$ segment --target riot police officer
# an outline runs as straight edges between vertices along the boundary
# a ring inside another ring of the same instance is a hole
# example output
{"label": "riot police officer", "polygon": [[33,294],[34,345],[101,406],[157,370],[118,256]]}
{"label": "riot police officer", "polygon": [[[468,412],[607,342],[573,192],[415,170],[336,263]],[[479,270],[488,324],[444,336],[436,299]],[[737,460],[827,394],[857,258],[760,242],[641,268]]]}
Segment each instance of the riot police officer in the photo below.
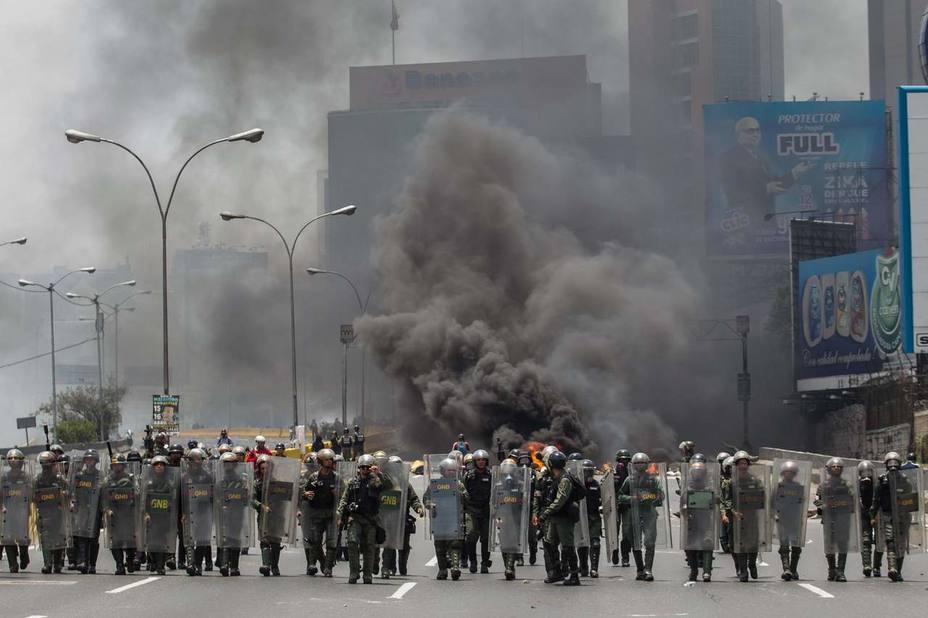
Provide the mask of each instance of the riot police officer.
{"label": "riot police officer", "polygon": [[548,522],[542,522],[540,518],[541,513],[548,507],[551,494],[550,488],[555,482],[548,465],[548,459],[551,454],[558,451],[557,447],[548,444],[541,452],[541,456],[544,466],[537,476],[532,507],[532,525],[538,530],[542,541],[543,555],[547,577],[544,582],[551,583],[564,580],[564,576],[558,546],[550,544],[547,540],[548,536],[546,532]]}
{"label": "riot police officer", "polygon": [[802,533],[806,516],[806,497],[808,489],[797,478],[800,471],[795,461],[785,461],[780,466],[780,479],[773,492],[773,509],[776,516],[777,534],[780,543],[779,551],[782,567],[781,579],[788,581],[798,579],[798,565],[805,540]]}
{"label": "riot police officer", "polygon": [[218,506],[217,511],[218,519],[216,523],[217,557],[216,561],[222,576],[239,576],[240,545],[247,545],[250,541],[250,525],[246,519],[249,515],[252,498],[250,494],[251,489],[248,485],[251,473],[244,461],[239,461],[235,453],[225,452],[220,457],[216,483]]}
{"label": "riot police officer", "polygon": [[349,433],[349,430],[346,426],[343,431],[343,435],[339,439],[339,445],[341,453],[347,461],[353,461],[357,455],[354,451],[353,446],[353,441]]}
{"label": "riot police officer", "polygon": [[485,574],[489,573],[490,562],[489,539],[490,495],[492,486],[491,481],[491,472],[489,468],[489,453],[485,450],[479,449],[473,453],[474,469],[465,474],[463,483],[467,491],[468,499],[466,514],[466,534],[465,551],[468,557],[470,573],[477,573],[477,543],[479,539],[481,549],[480,573]]}
{"label": "riot police officer", "polygon": [[681,458],[681,462],[690,463],[691,459],[695,453],[695,443],[689,440],[685,440],[680,443],[678,447],[680,452]]}
{"label": "riot police officer", "polygon": [[338,497],[335,492],[339,476],[335,470],[335,454],[331,449],[325,448],[317,453],[318,469],[301,478],[300,495],[300,518],[307,565],[306,575],[315,576],[318,571],[316,564],[320,565],[324,577],[331,577],[335,561],[336,537],[334,511]]}
{"label": "riot police officer", "polygon": [[[720,517],[719,526],[719,542],[722,553],[731,553],[730,540],[730,524],[722,522]],[[731,465],[728,467],[726,473],[725,461],[731,456],[727,451],[722,451],[717,454],[716,460],[720,469],[720,489],[726,478],[730,478]]]}
{"label": "riot police officer", "polygon": [[111,462],[110,473],[104,482],[103,491],[103,507],[106,520],[110,549],[116,565],[115,575],[123,575],[134,572],[136,568],[137,534],[136,525],[136,511],[138,504],[138,479],[126,469],[127,461],[125,455],[116,455]]}
{"label": "riot police officer", "polygon": [[[177,511],[175,502],[173,510],[170,503],[179,497],[179,488],[174,486],[177,476],[168,474],[169,460],[161,455],[156,455],[151,461],[149,477],[143,486],[143,495],[154,496],[158,498],[145,500],[142,506],[143,520],[146,531],[148,561],[151,569],[159,575],[164,575],[168,556],[173,557],[174,553],[170,548],[175,545],[177,533],[173,528],[176,523],[176,515],[172,510]],[[165,548],[169,551],[160,551]]]}
{"label": "riot police officer", "polygon": [[206,458],[205,454],[200,448],[194,448],[186,455],[187,465],[181,482],[182,494],[182,521],[184,528],[182,537],[186,536],[186,573],[191,576],[202,575],[203,568],[212,569],[211,554],[213,500],[212,489],[213,479],[211,473],[204,465]]}
{"label": "riot police officer", "polygon": [[[530,468],[531,472],[530,479],[531,486],[529,496],[533,504],[536,494],[536,478],[531,454],[528,451],[520,450],[515,451],[515,459],[519,467]],[[529,565],[535,565],[537,558],[537,552],[538,530],[529,517],[528,543],[529,559]],[[516,566],[524,566],[524,555],[519,555],[516,559]],[[533,505],[529,504],[528,508],[531,509]]]}
{"label": "riot police officer", "polygon": [[366,454],[358,458],[358,475],[348,483],[336,510],[336,522],[339,527],[344,525],[348,531],[349,575],[348,584],[356,584],[362,571],[361,557],[363,553],[363,583],[372,584],[372,575],[377,533],[379,527],[377,517],[380,505],[380,494],[383,488],[383,481],[380,474],[372,470],[375,462],[373,456]]}
{"label": "riot police officer", "polygon": [[81,462],[71,471],[71,494],[72,530],[78,571],[84,574],[95,574],[97,558],[99,553],[99,538],[101,523],[100,497],[102,480],[100,471],[97,467],[100,460],[96,450],[89,449],[84,452]]}
{"label": "riot police officer", "polygon": [[[176,568],[182,570],[186,570],[186,548],[184,542],[182,526],[182,509],[177,508],[177,549],[176,556],[172,553],[166,560],[166,568],[173,570]],[[168,465],[173,468],[180,468],[185,453],[184,448],[180,443],[170,444],[167,450]],[[181,487],[179,483],[177,489],[178,493],[177,500],[179,505],[181,498]]]}
{"label": "riot police officer", "polygon": [[586,491],[586,508],[589,527],[590,546],[578,548],[580,575],[584,577],[598,578],[598,567],[600,558],[601,540],[603,529],[603,524],[601,514],[602,501],[600,483],[594,478],[595,468],[593,461],[587,459],[582,462],[582,467],[584,476],[583,481]]}
{"label": "riot police officer", "polygon": [[[620,552],[621,554],[621,567],[630,567],[630,555],[632,548],[631,535],[632,537],[630,515],[627,505],[616,504],[617,530],[620,540],[620,549],[613,552],[612,561],[614,565],[620,564]],[[614,492],[617,497],[629,473],[629,467],[632,456],[629,449],[617,449],[615,456],[614,477]]]}
{"label": "riot police officer", "polygon": [[[566,469],[567,458],[559,450],[548,454],[547,465],[552,481],[546,487],[547,496],[546,505],[537,517],[539,523],[545,527],[546,541],[550,546],[559,548],[562,562],[560,573],[564,571],[563,563],[566,563],[569,576],[563,580],[563,586],[580,586],[578,559],[574,543],[574,527],[580,515],[576,502],[584,497],[577,485],[583,486],[580,481],[573,481]],[[549,577],[544,581],[551,584],[558,579]]]}
{"label": "riot police officer", "polygon": [[52,451],[44,451],[36,458],[41,469],[35,480],[33,494],[33,501],[36,507],[38,538],[42,550],[44,564],[41,570],[42,574],[60,574],[64,565],[65,549],[68,545],[67,530],[68,504],[67,498],[68,488],[67,480],[58,470],[57,457]]}
{"label": "riot police officer", "polygon": [[[742,450],[735,453],[732,458],[735,468],[730,489],[731,501],[726,510],[734,513],[736,520],[732,521],[735,542],[733,547],[739,580],[747,583],[749,574],[751,579],[757,579],[757,559],[762,541],[760,527],[763,523],[758,517],[759,510],[745,511],[745,505],[755,509],[766,504],[764,481],[750,472],[751,456]],[[746,497],[751,497],[749,504]]]}
{"label": "riot police officer", "polygon": [[631,457],[632,470],[623,483],[617,496],[619,503],[627,506],[631,511],[630,515],[632,534],[634,538],[633,546],[644,547],[644,556],[641,549],[633,550],[637,573],[636,580],[650,582],[654,581],[652,570],[657,539],[657,522],[658,514],[656,508],[663,505],[664,495],[659,478],[648,471],[650,459],[647,454],[640,452]]}
{"label": "riot police officer", "polygon": [[[439,504],[437,496],[433,496],[431,482],[423,497],[423,504],[429,509],[432,526],[435,552],[438,569],[436,580],[447,580],[449,568],[452,581],[460,580],[462,535],[460,531],[460,516],[466,507],[468,500],[466,488],[459,479],[461,463],[450,455],[439,463],[439,474],[442,481],[447,479],[448,483],[439,483],[448,487],[440,489],[453,499],[449,505],[443,500]],[[440,527],[446,532],[454,533],[440,536],[435,530]],[[443,512],[442,506],[449,507],[449,512]],[[437,525],[437,521],[442,521],[442,526]]]}
{"label": "riot police officer", "polygon": [[[396,574],[398,568],[399,575],[407,575],[407,568],[410,549],[410,537],[416,530],[416,516],[420,517],[424,516],[424,508],[417,494],[411,484],[407,484],[406,491],[406,508],[404,512],[405,519],[403,548],[399,550],[388,548],[383,548],[383,569],[391,575]],[[394,454],[387,459],[391,463],[402,463],[402,459]],[[410,514],[411,510],[415,515]]]}
{"label": "riot police officer", "polygon": [[882,553],[876,549],[877,535],[882,533],[878,526],[874,526],[871,521],[870,511],[873,504],[874,490],[874,467],[870,461],[861,461],[858,465],[858,494],[860,502],[861,534],[861,555],[864,577],[881,577],[881,571]]}
{"label": "riot police officer", "polygon": [[359,425],[355,423],[354,428],[354,432],[352,438],[353,445],[353,449],[355,453],[364,453],[365,436],[361,430]]}
{"label": "riot police officer", "polygon": [[3,536],[2,540],[3,548],[6,551],[11,573],[26,569],[29,563],[28,547],[30,543],[29,534],[29,520],[32,501],[32,475],[26,468],[25,456],[21,450],[15,448],[8,451],[6,457],[6,469],[0,484],[4,514]]}
{"label": "riot police officer", "polygon": [[873,501],[870,512],[872,526],[881,525],[885,540],[889,579],[894,582],[904,581],[902,574],[903,564],[908,545],[911,512],[918,510],[917,501],[921,499],[908,477],[901,472],[901,458],[897,452],[888,452],[884,457],[885,473],[879,476],[874,488]]}

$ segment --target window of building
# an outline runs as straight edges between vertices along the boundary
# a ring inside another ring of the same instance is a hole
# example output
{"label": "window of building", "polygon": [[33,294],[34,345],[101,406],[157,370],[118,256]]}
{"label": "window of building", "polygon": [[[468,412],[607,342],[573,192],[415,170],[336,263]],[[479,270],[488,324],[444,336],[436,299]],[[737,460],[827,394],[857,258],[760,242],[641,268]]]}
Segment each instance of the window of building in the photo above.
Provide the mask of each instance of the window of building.
{"label": "window of building", "polygon": [[698,65],[699,59],[699,49],[698,42],[693,42],[674,46],[673,49],[673,67],[677,69],[691,67]]}
{"label": "window of building", "polygon": [[679,41],[696,38],[698,37],[698,14],[692,13],[672,18],[672,25],[673,41]]}

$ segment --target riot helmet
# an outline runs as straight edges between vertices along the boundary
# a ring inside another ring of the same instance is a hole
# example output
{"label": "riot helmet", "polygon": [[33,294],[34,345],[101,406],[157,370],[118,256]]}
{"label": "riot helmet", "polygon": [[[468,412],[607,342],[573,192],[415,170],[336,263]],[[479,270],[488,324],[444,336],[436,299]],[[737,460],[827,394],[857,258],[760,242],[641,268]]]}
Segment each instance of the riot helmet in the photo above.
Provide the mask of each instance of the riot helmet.
{"label": "riot helmet", "polygon": [[43,451],[38,454],[37,458],[37,462],[41,467],[50,466],[56,463],[57,459],[55,453],[48,451]]}
{"label": "riot helmet", "polygon": [[887,470],[898,470],[901,465],[901,458],[899,454],[895,451],[887,452],[884,458],[884,464]]}
{"label": "riot helmet", "polygon": [[783,481],[791,481],[799,474],[799,466],[793,461],[789,460],[782,463],[780,467],[780,475]]}
{"label": "riot helmet", "polygon": [[162,455],[157,455],[151,459],[151,464],[153,468],[159,465],[164,465],[164,466],[168,465],[168,459]]}
{"label": "riot helmet", "polygon": [[873,464],[869,461],[864,460],[859,462],[857,468],[859,478],[867,478],[872,479],[874,474],[874,468]]}
{"label": "riot helmet", "polygon": [[220,456],[220,458],[223,454],[227,453],[232,452],[233,449],[232,446],[226,443],[222,443],[218,448],[218,452]]}
{"label": "riot helmet", "polygon": [[390,455],[388,458],[388,462],[391,463],[403,463],[403,462],[402,458],[396,455]]}
{"label": "riot helmet", "polygon": [[739,461],[744,460],[751,464],[751,458],[750,454],[743,450],[739,450],[732,456],[734,465],[737,465]]}
{"label": "riot helmet", "polygon": [[720,452],[719,452],[716,458],[718,465],[722,465],[727,458],[731,456],[728,452],[722,451]]}
{"label": "riot helmet", "polygon": [[190,439],[187,443],[187,450],[191,450],[198,447],[198,441],[194,439]]}
{"label": "riot helmet", "polygon": [[56,455],[56,457],[66,453],[61,445],[56,443],[51,445],[48,450]]}
{"label": "riot helmet", "polygon": [[357,461],[357,466],[359,469],[366,468],[370,468],[376,464],[375,458],[369,454],[364,454],[359,457]]}
{"label": "riot helmet", "polygon": [[198,448],[194,448],[188,452],[186,457],[188,461],[198,463],[202,462],[205,458],[205,453]]}
{"label": "riot helmet", "polygon": [[626,464],[630,462],[632,456],[629,450],[623,448],[617,450],[615,456],[615,460],[618,462],[622,462]]}
{"label": "riot helmet", "polygon": [[511,459],[507,458],[500,463],[499,470],[500,474],[506,476],[511,476],[515,474],[517,469],[516,463]]}
{"label": "riot helmet", "polygon": [[844,461],[840,458],[836,457],[832,457],[826,462],[825,467],[829,472],[832,476],[841,476],[844,466]]}
{"label": "riot helmet", "polygon": [[442,477],[449,478],[457,476],[460,466],[457,460],[449,457],[442,460],[439,464],[439,470]]}
{"label": "riot helmet", "polygon": [[127,453],[126,458],[126,462],[135,462],[142,463],[142,458],[140,453],[138,450],[132,449]]}
{"label": "riot helmet", "polygon": [[696,453],[690,458],[690,463],[707,463],[707,459],[705,455],[701,453]]}
{"label": "riot helmet", "polygon": [[568,455],[567,460],[570,461],[579,461],[583,462],[584,458],[583,454],[579,452],[573,452]]}
{"label": "riot helmet", "polygon": [[489,455],[487,451],[483,449],[477,449],[473,454],[473,459],[475,467],[481,469],[479,465],[477,465],[480,460],[484,461],[484,468],[489,462]]}
{"label": "riot helmet", "polygon": [[631,459],[631,463],[634,469],[640,473],[645,472],[650,464],[650,459],[647,453],[639,452],[635,453]]}
{"label": "riot helmet", "polygon": [[548,455],[546,463],[547,467],[553,470],[561,469],[562,470],[566,467],[567,457],[562,452],[555,450]]}
{"label": "riot helmet", "polygon": [[588,480],[593,479],[596,467],[593,461],[588,459],[582,460],[582,469],[585,479]]}

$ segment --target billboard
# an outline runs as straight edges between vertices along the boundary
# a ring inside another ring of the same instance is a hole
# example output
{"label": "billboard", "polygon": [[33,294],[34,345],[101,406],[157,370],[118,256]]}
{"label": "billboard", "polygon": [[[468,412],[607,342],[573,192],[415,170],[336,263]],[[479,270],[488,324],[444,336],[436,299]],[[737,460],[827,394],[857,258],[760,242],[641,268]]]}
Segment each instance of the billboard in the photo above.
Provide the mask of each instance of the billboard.
{"label": "billboard", "polygon": [[900,86],[898,112],[900,126],[899,133],[900,238],[900,250],[902,254],[904,286],[910,293],[905,299],[905,310],[910,319],[904,335],[904,345],[907,352],[928,353],[928,245],[925,241],[928,236],[928,86]]}
{"label": "billboard", "polygon": [[887,181],[888,175],[885,106],[882,101],[812,101],[804,102],[732,102],[704,106],[707,236],[709,256],[738,258],[786,256],[788,252],[789,220],[811,216],[816,218],[857,224],[859,246],[872,249],[889,243],[891,228],[891,202]]}
{"label": "billboard", "polygon": [[165,395],[155,394],[153,397],[153,413],[151,427],[157,431],[163,431],[169,434],[177,434],[180,430],[179,395]]}
{"label": "billboard", "polygon": [[895,249],[866,251],[800,262],[794,314],[798,332],[794,334],[797,364],[797,391],[845,388],[881,372],[884,359],[901,351],[904,326],[903,293],[899,252]]}

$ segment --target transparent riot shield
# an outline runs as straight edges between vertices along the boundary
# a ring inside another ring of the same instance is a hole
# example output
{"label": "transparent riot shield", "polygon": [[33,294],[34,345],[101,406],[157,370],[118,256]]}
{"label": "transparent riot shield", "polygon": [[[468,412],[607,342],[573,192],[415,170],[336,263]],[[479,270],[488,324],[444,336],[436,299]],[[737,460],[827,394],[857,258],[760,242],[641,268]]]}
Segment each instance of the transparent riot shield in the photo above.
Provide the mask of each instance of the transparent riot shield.
{"label": "transparent riot shield", "polygon": [[174,553],[177,541],[177,527],[179,507],[178,500],[178,492],[180,481],[180,468],[161,465],[144,465],[142,471],[140,485],[141,502],[139,527],[142,550],[149,552]]}
{"label": "transparent riot shield", "polygon": [[848,466],[844,468],[841,475],[837,477],[832,476],[827,469],[822,470],[820,483],[818,489],[818,504],[822,511],[823,545],[825,554],[855,553],[860,551],[860,529],[861,531],[857,472],[855,467]]}
{"label": "transparent riot shield", "polygon": [[251,503],[253,492],[253,467],[251,463],[239,462],[217,462],[213,469],[213,489],[214,537],[216,547],[233,548],[244,548],[253,546],[255,520]]}
{"label": "transparent riot shield", "polygon": [[683,550],[702,551],[711,551],[718,548],[720,481],[720,468],[716,465],[680,463],[680,546]]}
{"label": "transparent riot shield", "polygon": [[629,489],[629,509],[633,548],[637,550],[650,546],[666,548],[672,546],[669,525],[669,513],[666,496],[666,469],[664,463],[651,463],[642,471],[633,466],[626,481]]}
{"label": "transparent riot shield", "polygon": [[888,477],[892,494],[895,498],[892,505],[893,530],[894,534],[897,554],[925,552],[924,502],[922,498],[924,494],[921,470],[917,468],[912,468],[888,472]]}
{"label": "transparent riot shield", "polygon": [[108,460],[104,459],[98,462],[78,456],[77,459],[71,459],[69,470],[69,482],[71,506],[71,528],[73,536],[87,538],[97,538],[100,524],[99,514],[102,486],[108,472]]}
{"label": "transparent riot shield", "polygon": [[27,460],[3,460],[0,464],[0,503],[2,503],[2,514],[0,514],[0,542],[4,545],[30,545],[30,519],[33,491],[33,473],[32,462]]}
{"label": "transparent riot shield", "polygon": [[39,545],[44,549],[53,550],[67,548],[71,536],[69,511],[68,484],[66,477],[60,474],[57,462],[49,465],[43,465],[35,478],[33,486],[33,500],[36,510],[36,526]]}
{"label": "transparent riot shield", "polygon": [[492,468],[490,507],[491,532],[490,537],[490,551],[499,548],[500,552],[523,554],[528,546],[528,531],[531,509],[531,491],[532,473],[529,468],[512,466],[511,473],[501,473],[499,465]]}
{"label": "transparent riot shield", "polygon": [[771,469],[767,464],[752,463],[745,470],[735,466],[732,472],[732,499],[734,519],[731,523],[732,535],[732,549],[734,553],[753,553],[769,550],[772,543],[770,500]]}
{"label": "transparent riot shield", "polygon": [[[575,547],[581,547],[585,548],[590,546],[590,533],[586,499],[585,498],[576,503],[579,511],[579,517],[574,527],[574,541]],[[578,460],[567,462],[567,472],[573,477],[573,481],[583,485],[584,483],[584,475],[582,465],[583,461]]]}
{"label": "transparent riot shield", "polygon": [[215,462],[207,461],[195,461],[183,460],[182,465],[181,486],[183,535],[185,547],[190,548],[211,546],[214,535],[213,526],[214,477],[212,469]]}
{"label": "transparent riot shield", "polygon": [[619,550],[617,507],[615,492],[615,479],[613,470],[609,467],[600,482],[602,506],[602,514],[604,525],[604,531],[606,551],[606,556],[611,556],[612,552]]}
{"label": "transparent riot shield", "polygon": [[262,480],[263,486],[264,505],[270,508],[259,517],[260,535],[261,539],[277,542],[288,543],[296,542],[296,513],[298,502],[298,482],[301,465],[299,460],[281,457],[271,457],[268,467],[268,472]]}
{"label": "transparent riot shield", "polygon": [[454,474],[443,475],[440,468],[440,462],[449,457],[444,454],[430,454],[425,456],[426,472],[425,476],[428,480],[424,503],[428,512],[427,527],[427,535],[434,540],[458,540],[464,537],[463,513],[460,486],[461,471],[460,467]]}
{"label": "transparent riot shield", "polygon": [[381,502],[379,512],[381,523],[386,532],[386,540],[383,545],[387,548],[399,550],[403,548],[407,508],[409,465],[404,462],[388,462],[380,466],[380,471],[384,478],[384,488],[381,493]]}
{"label": "transparent riot shield", "polygon": [[770,496],[771,510],[775,523],[773,530],[774,536],[781,546],[804,548],[806,543],[806,524],[808,515],[812,468],[812,462],[781,459],[775,459],[773,464]]}
{"label": "transparent riot shield", "polygon": [[347,487],[351,480],[357,476],[357,463],[352,461],[343,460],[336,463],[336,470],[337,476],[335,484],[335,504],[333,510],[333,519],[338,520],[337,508],[341,499],[343,496]]}
{"label": "transparent riot shield", "polygon": [[141,464],[137,461],[111,464],[109,473],[104,480],[101,493],[104,528],[104,538],[105,546],[112,549],[133,549],[138,547],[140,542],[138,525],[139,521],[138,514],[141,503],[140,496],[140,472]]}

